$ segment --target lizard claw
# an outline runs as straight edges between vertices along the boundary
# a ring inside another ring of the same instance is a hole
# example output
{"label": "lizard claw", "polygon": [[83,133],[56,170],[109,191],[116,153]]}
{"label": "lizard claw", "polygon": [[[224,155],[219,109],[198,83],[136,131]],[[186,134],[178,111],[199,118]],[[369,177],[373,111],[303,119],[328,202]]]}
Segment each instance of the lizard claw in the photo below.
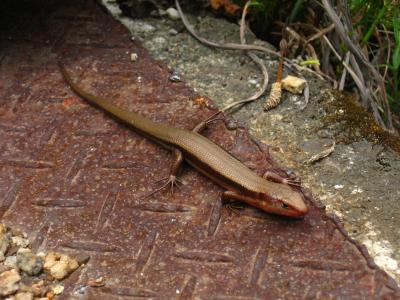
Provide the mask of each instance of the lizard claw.
{"label": "lizard claw", "polygon": [[268,180],[279,183],[286,184],[292,186],[300,187],[301,185],[301,181],[296,178],[284,177],[274,172],[268,171],[266,171],[263,176],[265,178]]}
{"label": "lizard claw", "polygon": [[151,192],[142,198],[143,199],[150,197],[156,193],[170,186],[171,195],[172,195],[174,191],[174,187],[175,185],[178,189],[179,188],[181,187],[178,185],[183,183],[174,175],[170,175],[167,177],[165,177],[158,180],[154,183],[160,183],[158,182],[167,181],[155,190]]}

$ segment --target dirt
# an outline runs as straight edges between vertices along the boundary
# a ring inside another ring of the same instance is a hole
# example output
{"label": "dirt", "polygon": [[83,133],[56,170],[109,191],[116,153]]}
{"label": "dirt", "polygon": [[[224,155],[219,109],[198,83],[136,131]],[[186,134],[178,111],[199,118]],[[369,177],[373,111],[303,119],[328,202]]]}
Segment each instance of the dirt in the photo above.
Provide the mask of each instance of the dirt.
{"label": "dirt", "polygon": [[[353,97],[340,95],[335,92],[330,91],[328,83],[309,72],[304,72],[310,87],[310,102],[304,110],[299,109],[304,105],[304,97],[285,93],[282,105],[266,113],[262,108],[266,96],[235,111],[232,116],[248,126],[253,136],[270,146],[271,152],[277,160],[300,177],[304,186],[310,188],[315,197],[325,205],[330,213],[335,214],[342,220],[351,237],[365,244],[376,263],[400,282],[400,226],[398,217],[400,213],[400,192],[398,188],[400,171],[400,156],[390,148],[399,143],[393,138],[372,138],[380,135],[373,134],[372,127],[364,128],[355,116]],[[141,40],[150,52],[152,56],[165,62],[182,77],[184,81],[200,93],[214,100],[220,108],[231,102],[245,98],[255,92],[262,82],[262,76],[256,65],[242,52],[213,49],[202,45],[186,32],[180,20],[174,21],[167,18],[151,18],[136,20],[121,17],[117,7],[112,2],[105,5],[130,29],[134,38]],[[239,28],[236,24],[208,15],[198,17],[188,16],[190,21],[201,36],[214,41],[223,42],[239,42]],[[314,163],[307,163],[308,159],[331,146],[334,140],[334,151],[328,156]],[[265,61],[272,83],[276,72],[277,62],[275,58],[266,57]],[[259,44],[268,45],[261,41],[255,41]],[[255,40],[250,36],[249,41]]]}

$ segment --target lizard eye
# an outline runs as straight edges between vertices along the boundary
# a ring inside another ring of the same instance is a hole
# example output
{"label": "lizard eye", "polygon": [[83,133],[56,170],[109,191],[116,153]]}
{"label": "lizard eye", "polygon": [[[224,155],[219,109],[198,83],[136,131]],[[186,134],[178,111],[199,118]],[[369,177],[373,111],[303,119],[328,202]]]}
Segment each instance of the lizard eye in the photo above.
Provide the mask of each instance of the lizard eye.
{"label": "lizard eye", "polygon": [[283,203],[282,202],[282,207],[285,209],[289,209],[289,206],[287,204]]}

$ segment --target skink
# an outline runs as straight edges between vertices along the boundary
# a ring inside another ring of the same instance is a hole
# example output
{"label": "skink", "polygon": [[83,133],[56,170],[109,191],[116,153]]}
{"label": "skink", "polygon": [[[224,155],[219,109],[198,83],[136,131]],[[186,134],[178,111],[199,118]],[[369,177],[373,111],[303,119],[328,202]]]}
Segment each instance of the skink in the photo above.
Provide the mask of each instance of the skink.
{"label": "skink", "polygon": [[197,126],[193,132],[156,123],[136,113],[125,110],[100,97],[87,92],[73,82],[63,65],[59,63],[60,70],[64,78],[74,92],[91,104],[101,108],[118,119],[132,126],[136,131],[167,148],[173,150],[176,157],[168,182],[174,182],[181,163],[184,159],[197,170],[225,189],[221,196],[224,199],[239,200],[256,207],[266,212],[291,217],[302,217],[307,214],[308,208],[300,192],[296,191],[286,184],[270,181],[258,175],[218,145],[198,133],[203,128],[204,124]]}

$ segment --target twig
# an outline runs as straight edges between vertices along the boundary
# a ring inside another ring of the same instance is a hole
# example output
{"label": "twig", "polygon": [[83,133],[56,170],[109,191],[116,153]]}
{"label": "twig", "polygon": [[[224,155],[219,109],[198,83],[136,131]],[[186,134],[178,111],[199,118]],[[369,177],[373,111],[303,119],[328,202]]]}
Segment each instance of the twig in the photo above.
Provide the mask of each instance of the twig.
{"label": "twig", "polygon": [[[344,89],[345,82],[346,80],[347,70],[348,69],[344,68],[339,85],[338,89],[341,91]],[[344,60],[346,64],[349,64],[350,54],[350,52],[347,52],[345,58],[345,60]]]}
{"label": "twig", "polygon": [[[305,161],[305,163],[310,164],[312,164],[330,155],[330,154],[334,152],[336,143],[334,142],[336,141],[332,141],[331,145],[326,149],[322,150],[321,152],[314,155],[312,157]],[[327,144],[326,146],[328,146]]]}
{"label": "twig", "polygon": [[[370,98],[369,95],[370,94],[369,89],[367,86],[363,85],[362,81],[360,79],[349,65],[344,61],[342,61],[343,66],[344,66],[352,77],[354,81],[359,89],[361,94],[366,98]],[[375,102],[372,101],[370,104],[376,119],[381,121],[381,126],[384,126],[383,120],[382,120],[378,110],[376,106]],[[333,52],[338,58],[338,59],[342,60],[342,57],[338,54],[336,50],[330,42],[328,38],[324,35],[323,37],[326,42]],[[351,60],[351,55],[350,58]]]}
{"label": "twig", "polygon": [[[310,43],[308,43],[306,39],[296,32],[293,28],[289,27],[286,27],[286,31],[295,38],[302,42],[308,53],[313,59],[318,60],[318,57],[314,48]],[[314,65],[312,66],[318,74],[322,74],[322,71],[321,71],[319,66],[318,65]]]}
{"label": "twig", "polygon": [[[257,99],[264,94],[268,84],[269,78],[267,69],[265,65],[261,59],[257,55],[253,53],[248,51],[247,54],[256,64],[258,64],[262,72],[264,79],[262,87],[253,95],[246,99],[233,102],[224,107],[221,111],[225,112],[234,107],[238,105],[241,105],[246,103],[251,102]],[[240,38],[241,44],[246,44],[245,34],[244,34],[246,26],[245,24],[245,20],[250,2],[249,0],[244,6],[242,15],[240,23]]]}
{"label": "twig", "polygon": [[315,28],[313,29],[318,31],[318,32],[307,39],[306,42],[309,43],[314,40],[320,38],[324,35],[325,35],[331,31],[335,28],[335,25],[332,23],[331,25],[327,27],[322,29],[317,29]]}
{"label": "twig", "polygon": [[[339,60],[341,60],[343,65],[347,70],[352,77],[355,82],[357,86],[360,90],[364,87],[363,83],[350,66],[344,61],[343,60],[339,53],[336,50],[327,37],[324,34],[323,38],[333,52]],[[361,93],[365,93],[367,91],[361,91]]]}

